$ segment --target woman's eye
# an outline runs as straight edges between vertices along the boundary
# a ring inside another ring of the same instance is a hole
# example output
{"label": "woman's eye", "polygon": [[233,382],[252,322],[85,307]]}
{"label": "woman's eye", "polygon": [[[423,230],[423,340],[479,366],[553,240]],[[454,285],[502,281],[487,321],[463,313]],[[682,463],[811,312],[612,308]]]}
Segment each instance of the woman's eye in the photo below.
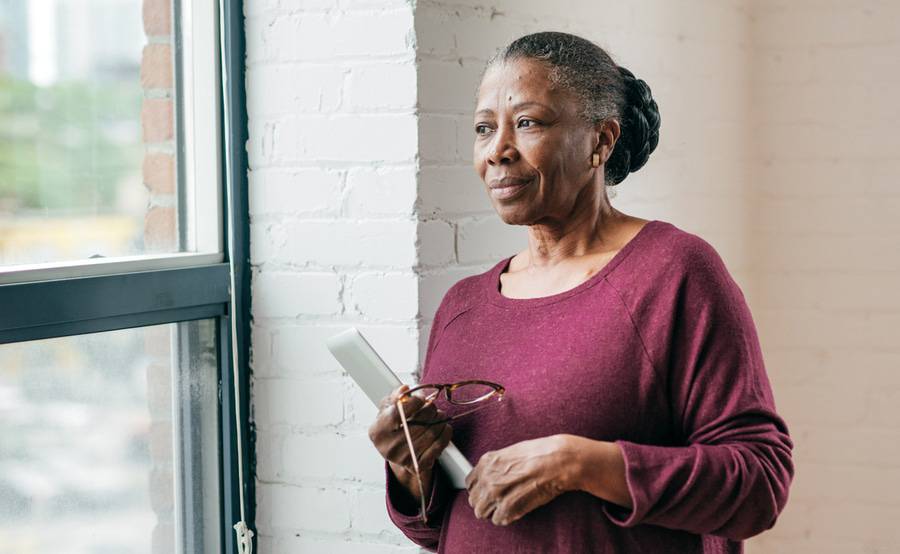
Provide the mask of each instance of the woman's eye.
{"label": "woman's eye", "polygon": [[[529,119],[522,119],[518,121],[518,128],[530,128],[535,126],[539,123],[537,121]],[[483,135],[491,132],[490,126],[486,124],[479,124],[475,126],[475,133],[478,135]]]}

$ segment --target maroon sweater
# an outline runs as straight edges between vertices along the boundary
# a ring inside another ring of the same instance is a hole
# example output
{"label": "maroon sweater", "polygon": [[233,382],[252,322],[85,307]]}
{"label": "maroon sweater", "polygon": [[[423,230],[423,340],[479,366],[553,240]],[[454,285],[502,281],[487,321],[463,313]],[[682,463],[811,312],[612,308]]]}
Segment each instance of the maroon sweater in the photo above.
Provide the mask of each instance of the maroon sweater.
{"label": "maroon sweater", "polygon": [[445,295],[435,315],[421,382],[450,382],[473,378],[492,380],[507,387],[503,401],[453,421],[453,441],[474,466],[483,454],[525,440],[562,433],[615,442],[622,448],[633,509],[628,510],[583,491],[569,491],[504,527],[476,518],[464,490],[454,490],[438,465],[429,502],[430,527],[422,524],[416,509],[385,462],[387,510],[391,519],[413,542],[441,553],[499,552],[698,553],[742,553],[742,540],[771,528],[786,503],[794,469],[791,455],[793,444],[784,420],[777,414],[755,326],[744,297],[715,249],[702,238],[657,219],[645,225],[599,272],[572,289],[546,297],[515,299],[500,294],[500,274],[508,268],[511,256],[484,273],[460,279]]}

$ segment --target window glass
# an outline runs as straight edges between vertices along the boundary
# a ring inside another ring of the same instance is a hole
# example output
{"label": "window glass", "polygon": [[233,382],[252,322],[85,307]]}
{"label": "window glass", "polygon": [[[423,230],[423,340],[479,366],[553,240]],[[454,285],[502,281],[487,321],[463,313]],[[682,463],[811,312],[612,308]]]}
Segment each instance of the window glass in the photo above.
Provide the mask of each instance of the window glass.
{"label": "window glass", "polygon": [[181,251],[179,235],[176,148],[176,116],[172,0],[0,0],[0,266],[42,263]]}
{"label": "window glass", "polygon": [[219,552],[219,503],[217,379],[214,321],[197,321],[20,343],[0,345],[0,552],[135,553],[171,554],[178,543],[185,552]]}

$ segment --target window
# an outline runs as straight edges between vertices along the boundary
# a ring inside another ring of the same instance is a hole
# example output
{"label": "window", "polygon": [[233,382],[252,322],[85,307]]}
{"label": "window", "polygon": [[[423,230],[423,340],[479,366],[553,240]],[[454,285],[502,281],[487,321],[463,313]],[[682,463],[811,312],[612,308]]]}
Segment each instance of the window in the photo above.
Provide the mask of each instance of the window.
{"label": "window", "polygon": [[182,528],[193,547],[188,552],[220,552],[217,529],[219,492],[218,475],[218,438],[215,326],[212,320],[196,321],[0,345],[0,400],[0,468],[0,545],[5,552],[129,552],[174,551],[176,528]]}
{"label": "window", "polygon": [[0,517],[0,551],[241,552],[233,526],[241,521],[253,527],[252,440],[248,423],[248,290],[245,156],[242,149],[245,137],[241,3],[206,0],[0,0]]}

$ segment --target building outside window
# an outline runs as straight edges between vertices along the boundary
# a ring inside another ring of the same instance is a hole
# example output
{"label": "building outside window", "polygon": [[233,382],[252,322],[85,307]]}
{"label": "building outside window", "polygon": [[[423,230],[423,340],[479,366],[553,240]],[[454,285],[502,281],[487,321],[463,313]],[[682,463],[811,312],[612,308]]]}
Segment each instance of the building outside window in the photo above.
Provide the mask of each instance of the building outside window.
{"label": "building outside window", "polygon": [[227,154],[223,118],[233,104],[221,78],[234,54],[220,35],[220,17],[226,20],[225,36],[234,29],[231,3],[219,14],[217,2],[165,0],[0,0],[0,552],[147,553],[235,551],[233,526],[241,517],[239,471],[250,463],[238,455],[237,438],[250,439],[233,388],[246,386],[242,360],[244,347],[243,265],[236,263],[234,287],[230,260],[245,258],[245,191],[229,177],[229,163],[245,163]]}

